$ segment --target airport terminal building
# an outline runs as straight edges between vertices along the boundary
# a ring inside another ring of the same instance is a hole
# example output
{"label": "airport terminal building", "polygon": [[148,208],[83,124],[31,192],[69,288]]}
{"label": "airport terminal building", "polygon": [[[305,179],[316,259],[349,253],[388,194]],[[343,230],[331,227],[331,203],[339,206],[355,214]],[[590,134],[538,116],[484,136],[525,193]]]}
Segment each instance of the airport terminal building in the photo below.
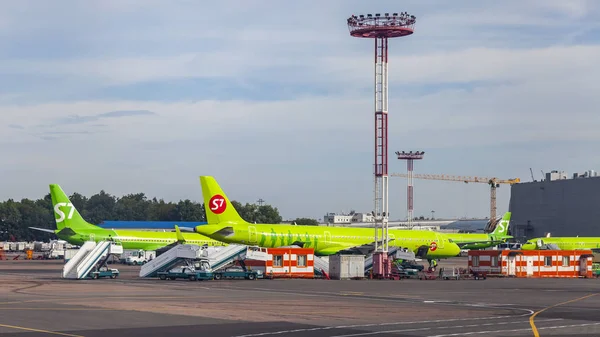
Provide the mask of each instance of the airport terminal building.
{"label": "airport terminal building", "polygon": [[509,209],[512,213],[511,222],[511,232],[514,237],[521,242],[534,237],[542,237],[549,233],[553,236],[600,236],[600,178],[595,171],[590,170],[582,174],[575,173],[570,179],[565,172],[555,171],[547,173],[544,180],[515,184],[511,186],[511,193]]}

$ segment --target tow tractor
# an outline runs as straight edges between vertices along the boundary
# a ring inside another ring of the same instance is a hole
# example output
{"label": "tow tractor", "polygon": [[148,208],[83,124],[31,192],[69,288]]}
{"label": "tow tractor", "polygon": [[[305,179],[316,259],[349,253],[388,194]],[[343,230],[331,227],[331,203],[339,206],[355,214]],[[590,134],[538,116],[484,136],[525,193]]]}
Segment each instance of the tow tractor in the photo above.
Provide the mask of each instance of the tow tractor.
{"label": "tow tractor", "polygon": [[182,266],[176,267],[166,271],[158,272],[157,275],[159,279],[164,280],[169,279],[174,280],[183,278],[191,281],[202,280],[209,280],[213,279],[213,273],[211,270],[209,262],[205,260],[200,260],[193,265],[189,264]]}
{"label": "tow tractor", "polygon": [[246,266],[243,260],[238,260],[239,266],[235,266],[229,267],[225,269],[214,272],[214,279],[219,280],[223,278],[236,279],[242,279],[255,280],[258,278],[264,278],[262,271],[258,270],[249,270]]}
{"label": "tow tractor", "polygon": [[95,279],[107,277],[109,277],[113,279],[119,276],[119,269],[109,268],[105,265],[100,267],[88,274],[88,277]]}
{"label": "tow tractor", "polygon": [[199,270],[199,271],[192,268],[185,266],[177,267],[167,271],[157,273],[159,279],[164,280],[169,279],[173,280],[180,279],[189,279],[190,281],[203,280],[209,280],[213,278],[212,272],[208,271]]}

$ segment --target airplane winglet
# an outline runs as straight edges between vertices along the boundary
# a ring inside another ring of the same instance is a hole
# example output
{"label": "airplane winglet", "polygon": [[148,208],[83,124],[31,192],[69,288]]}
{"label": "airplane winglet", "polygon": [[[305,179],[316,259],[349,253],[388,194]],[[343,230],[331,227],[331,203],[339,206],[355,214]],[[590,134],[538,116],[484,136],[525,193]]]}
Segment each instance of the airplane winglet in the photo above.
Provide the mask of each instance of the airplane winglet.
{"label": "airplane winglet", "polygon": [[175,227],[176,234],[177,240],[177,242],[182,243],[184,243],[186,241],[179,228],[176,224]]}

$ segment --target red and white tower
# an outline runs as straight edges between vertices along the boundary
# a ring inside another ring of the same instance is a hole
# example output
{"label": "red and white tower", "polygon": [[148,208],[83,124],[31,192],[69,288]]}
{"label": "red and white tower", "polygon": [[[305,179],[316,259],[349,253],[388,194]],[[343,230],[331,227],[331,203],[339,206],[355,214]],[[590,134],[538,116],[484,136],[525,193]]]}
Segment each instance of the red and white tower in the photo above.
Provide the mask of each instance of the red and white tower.
{"label": "red and white tower", "polygon": [[414,160],[419,160],[423,159],[425,151],[414,151],[407,152],[403,151],[401,152],[397,151],[396,154],[399,160],[406,160],[407,162],[408,183],[407,184],[407,226],[412,229],[412,222],[414,217],[413,212],[414,201],[413,196],[413,178]]}
{"label": "red and white tower", "polygon": [[[388,74],[388,39],[407,36],[413,34],[416,17],[405,12],[390,14],[386,12],[383,16],[379,14],[353,15],[346,20],[352,37],[375,39],[375,163],[374,167],[375,185],[374,192],[375,242],[375,253],[373,257],[373,274],[385,277],[389,274],[391,264],[387,263],[389,206],[388,199]],[[380,265],[376,260],[380,260],[383,269],[378,270]]]}

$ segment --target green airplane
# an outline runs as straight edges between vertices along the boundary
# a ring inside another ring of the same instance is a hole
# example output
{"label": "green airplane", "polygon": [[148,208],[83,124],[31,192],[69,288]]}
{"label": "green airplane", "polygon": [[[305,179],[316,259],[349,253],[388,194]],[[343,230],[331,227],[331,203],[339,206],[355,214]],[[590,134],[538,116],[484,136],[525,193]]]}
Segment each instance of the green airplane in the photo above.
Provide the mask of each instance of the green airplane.
{"label": "green airplane", "polygon": [[511,212],[506,212],[495,228],[492,233],[478,234],[448,233],[444,233],[462,249],[483,249],[495,246],[504,242],[513,237],[507,234],[511,216]]}
{"label": "green airplane", "polygon": [[[195,227],[195,231],[214,239],[228,243],[260,246],[266,248],[296,245],[307,248],[314,248],[316,255],[331,255],[343,251],[357,251],[365,254],[373,250],[375,242],[374,229],[366,228],[360,228],[309,226],[274,224],[252,224],[243,220],[233,206],[214,178],[210,176],[201,176],[200,178],[208,224]],[[393,246],[407,248],[414,252],[417,257],[432,259],[448,258],[458,256],[460,252],[459,246],[442,233],[425,230],[408,230],[388,229],[389,246]]]}
{"label": "green airplane", "polygon": [[105,229],[89,223],[85,221],[59,185],[55,184],[50,184],[50,189],[57,229],[53,230],[41,228],[29,227],[33,229],[56,234],[59,238],[72,244],[81,246],[86,241],[93,241],[97,242],[105,240],[113,240],[121,243],[123,249],[142,250],[153,251],[181,242],[188,244],[215,246],[224,246],[226,244],[196,233],[181,233],[176,225],[176,232],[162,232],[127,230],[117,230]]}
{"label": "green airplane", "polygon": [[544,249],[548,245],[552,245],[561,250],[592,250],[596,252],[600,252],[600,237],[545,237],[541,238],[532,238],[522,245],[521,250],[539,250]]}

